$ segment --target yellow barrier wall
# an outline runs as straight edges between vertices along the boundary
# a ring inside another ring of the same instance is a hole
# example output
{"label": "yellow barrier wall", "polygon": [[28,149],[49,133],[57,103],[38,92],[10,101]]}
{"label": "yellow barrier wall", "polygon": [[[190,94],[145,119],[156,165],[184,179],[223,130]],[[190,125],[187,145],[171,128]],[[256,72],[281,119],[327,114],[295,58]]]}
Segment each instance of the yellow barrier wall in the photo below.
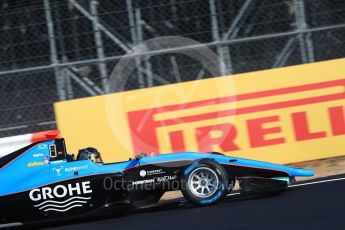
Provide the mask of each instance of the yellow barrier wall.
{"label": "yellow barrier wall", "polygon": [[58,126],[66,140],[69,152],[77,153],[78,148],[92,146],[98,148],[106,162],[125,160],[140,152],[159,153],[182,151],[219,151],[230,155],[279,163],[290,163],[345,155],[345,59],[329,61],[235,75],[124,92],[56,103],[55,109]]}

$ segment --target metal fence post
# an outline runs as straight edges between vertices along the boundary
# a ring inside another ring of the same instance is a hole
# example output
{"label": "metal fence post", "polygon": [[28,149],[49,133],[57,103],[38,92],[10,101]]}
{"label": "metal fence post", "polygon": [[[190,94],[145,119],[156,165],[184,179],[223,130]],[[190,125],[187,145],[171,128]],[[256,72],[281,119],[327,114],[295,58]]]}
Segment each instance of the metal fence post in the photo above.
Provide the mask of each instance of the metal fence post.
{"label": "metal fence post", "polygon": [[92,23],[94,32],[95,44],[96,44],[97,56],[99,60],[98,64],[98,68],[101,76],[101,81],[103,90],[105,91],[107,83],[107,69],[106,64],[103,60],[105,56],[104,54],[104,50],[101,32],[99,28],[98,12],[97,8],[98,2],[99,1],[93,0],[90,2],[90,6],[92,17]]}
{"label": "metal fence post", "polygon": [[[43,0],[44,2],[44,7],[47,26],[49,39],[50,51],[50,55],[51,63],[53,66],[58,64],[58,61],[56,47],[54,31],[54,28],[52,20],[50,5],[49,0]],[[60,70],[57,66],[54,69],[55,74],[57,91],[59,101],[60,100],[66,100],[65,84],[63,76],[60,74]]]}
{"label": "metal fence post", "polygon": [[[216,9],[215,1],[213,0],[209,0],[210,11],[211,17],[211,27],[213,40],[216,42],[219,42],[220,40],[220,35],[219,31],[217,14]],[[220,66],[219,66],[221,74],[224,76],[225,75],[228,73],[227,68],[226,64],[225,66],[225,61],[226,61],[224,57],[224,53],[222,45],[217,45],[216,48],[217,48],[217,52],[220,57],[222,60],[222,62],[220,62]]]}
{"label": "metal fence post", "polygon": [[[299,41],[301,54],[301,58],[303,63],[312,62],[314,59],[314,55],[312,43],[310,35],[308,36],[307,36],[303,33],[301,33],[297,35]],[[295,17],[296,21],[296,26],[298,31],[302,31],[308,28],[306,21],[305,14],[305,9],[304,0],[294,0]]]}
{"label": "metal fence post", "polygon": [[[134,15],[133,9],[133,5],[132,0],[127,0],[127,4],[128,18],[131,32],[131,36],[133,44],[136,45],[139,43],[137,28],[138,20],[141,18],[137,19],[137,13],[135,9],[135,13]],[[145,87],[145,83],[143,74],[141,70],[142,67],[141,66],[140,57],[136,57],[135,60],[136,64],[137,74],[139,86],[140,88],[144,88]]]}

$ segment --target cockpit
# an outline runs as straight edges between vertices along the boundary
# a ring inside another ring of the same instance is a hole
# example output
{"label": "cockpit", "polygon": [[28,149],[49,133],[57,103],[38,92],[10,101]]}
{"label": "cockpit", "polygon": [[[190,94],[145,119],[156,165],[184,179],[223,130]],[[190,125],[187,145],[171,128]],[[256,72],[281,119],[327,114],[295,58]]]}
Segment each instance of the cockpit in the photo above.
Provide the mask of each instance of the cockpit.
{"label": "cockpit", "polygon": [[65,160],[68,162],[87,160],[89,160],[96,164],[103,164],[103,159],[102,161],[101,153],[95,148],[90,147],[84,148],[79,150],[76,159],[74,154],[69,154],[67,153],[65,143],[63,138],[59,139],[57,139],[52,143],[54,144],[49,144],[49,147],[50,161],[56,161]]}

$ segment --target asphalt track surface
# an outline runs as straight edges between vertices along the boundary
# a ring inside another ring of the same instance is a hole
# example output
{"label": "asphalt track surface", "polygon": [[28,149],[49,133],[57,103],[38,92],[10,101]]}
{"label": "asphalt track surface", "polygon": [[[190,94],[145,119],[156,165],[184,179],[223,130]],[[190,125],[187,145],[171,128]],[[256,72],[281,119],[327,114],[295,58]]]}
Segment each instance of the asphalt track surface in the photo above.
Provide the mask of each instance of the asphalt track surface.
{"label": "asphalt track surface", "polygon": [[303,183],[290,188],[285,192],[281,194],[272,196],[245,196],[237,194],[233,194],[217,205],[207,207],[197,208],[186,202],[176,202],[159,207],[139,211],[135,213],[119,216],[112,216],[99,220],[89,220],[50,224],[49,226],[34,226],[42,228],[58,230],[63,229],[71,230],[104,229],[117,229],[121,230],[132,229],[164,230],[201,229],[281,229],[345,229],[345,175],[338,175],[338,176],[319,179],[315,181]]}

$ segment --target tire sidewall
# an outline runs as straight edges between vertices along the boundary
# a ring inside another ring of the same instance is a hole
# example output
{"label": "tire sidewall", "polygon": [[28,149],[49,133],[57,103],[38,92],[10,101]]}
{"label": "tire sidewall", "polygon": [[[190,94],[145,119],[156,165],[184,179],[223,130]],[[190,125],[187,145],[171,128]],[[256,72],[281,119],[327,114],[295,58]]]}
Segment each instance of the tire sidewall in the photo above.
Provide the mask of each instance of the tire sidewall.
{"label": "tire sidewall", "polygon": [[[200,206],[204,206],[216,204],[218,202],[228,193],[229,183],[228,173],[223,166],[212,160],[208,159],[203,159],[195,162],[187,168],[184,172],[181,191],[186,199],[192,203]],[[206,167],[212,170],[217,176],[219,182],[215,193],[210,196],[211,197],[203,198],[199,197],[192,193],[188,184],[189,178],[193,172],[197,169],[202,167]]]}

